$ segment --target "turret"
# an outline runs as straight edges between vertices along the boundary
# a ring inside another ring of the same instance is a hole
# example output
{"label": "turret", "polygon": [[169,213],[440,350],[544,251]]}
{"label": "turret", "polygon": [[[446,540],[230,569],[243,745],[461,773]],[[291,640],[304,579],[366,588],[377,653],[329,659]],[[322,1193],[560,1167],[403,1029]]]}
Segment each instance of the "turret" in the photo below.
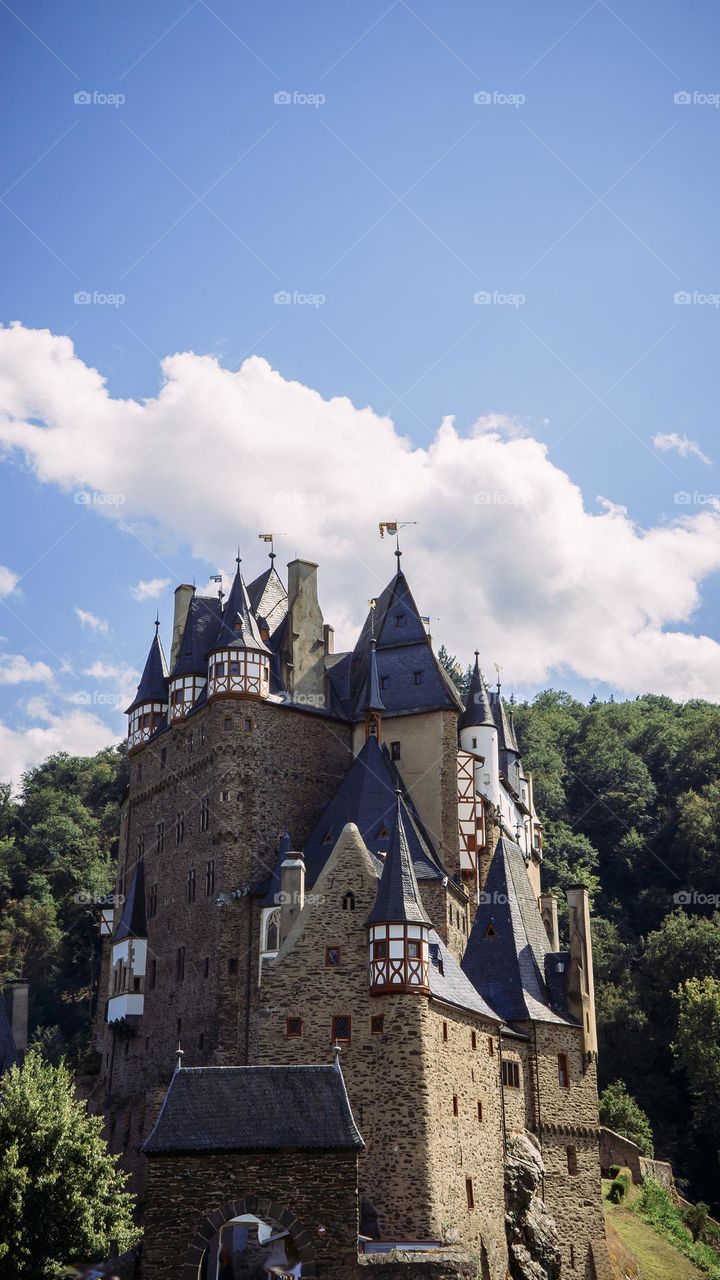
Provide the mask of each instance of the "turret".
{"label": "turret", "polygon": [[461,748],[473,754],[477,760],[475,772],[477,789],[493,806],[500,806],[499,754],[498,728],[493,713],[490,694],[479,666],[479,654],[476,649],[475,661],[464,709],[458,721]]}
{"label": "turret", "polygon": [[583,1025],[583,1048],[587,1062],[597,1058],[597,1037],[595,1007],[594,977],[588,890],[582,886],[573,886],[566,891],[569,913],[569,940],[570,960],[567,991],[569,1012]]}
{"label": "turret", "polygon": [[381,735],[382,719],[385,708],[381,698],[377,663],[376,640],[372,637],[370,643],[368,670],[367,678],[361,706],[365,716],[365,741],[371,736],[381,742]]}
{"label": "turret", "polygon": [[144,862],[137,864],[124,905],[120,921],[112,938],[109,998],[107,1008],[107,1020],[109,1024],[122,1021],[131,1026],[142,1016],[144,1007],[144,986],[147,958],[147,931],[145,898]]}
{"label": "turret", "polygon": [[377,891],[375,902],[367,919],[369,939],[369,977],[371,994],[377,995],[395,992],[411,992],[427,994],[429,990],[428,955],[430,920],[423,906],[401,814],[400,794],[398,790],[396,822]]}
{"label": "turret", "polygon": [[241,696],[268,697],[270,690],[270,651],[262,639],[258,625],[251,609],[247,590],[240,571],[240,559],[238,555],[236,574],[223,613],[218,634],[209,655],[208,672],[208,698],[219,696]]}
{"label": "turret", "polygon": [[151,645],[135,698],[126,711],[129,717],[128,746],[130,750],[144,744],[166,723],[168,708],[168,674],[166,661],[159,635],[159,619],[156,619],[154,640]]}
{"label": "turret", "polygon": [[192,709],[205,685],[207,676],[207,661],[205,656],[208,642],[207,635],[208,629],[217,630],[218,620],[213,608],[217,602],[198,598],[193,594],[185,614],[185,621],[169,679],[169,718],[171,723],[183,719]]}

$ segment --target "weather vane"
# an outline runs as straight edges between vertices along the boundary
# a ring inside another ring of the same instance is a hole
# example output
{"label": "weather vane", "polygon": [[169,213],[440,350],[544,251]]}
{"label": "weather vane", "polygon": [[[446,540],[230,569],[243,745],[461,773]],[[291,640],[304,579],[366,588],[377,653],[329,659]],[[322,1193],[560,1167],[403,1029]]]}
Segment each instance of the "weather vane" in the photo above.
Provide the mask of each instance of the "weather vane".
{"label": "weather vane", "polygon": [[399,544],[399,530],[411,525],[416,525],[417,521],[383,521],[379,523],[379,530],[381,538],[384,538],[385,533],[396,538],[396,549],[395,554],[398,560],[398,566],[400,557],[402,554]]}

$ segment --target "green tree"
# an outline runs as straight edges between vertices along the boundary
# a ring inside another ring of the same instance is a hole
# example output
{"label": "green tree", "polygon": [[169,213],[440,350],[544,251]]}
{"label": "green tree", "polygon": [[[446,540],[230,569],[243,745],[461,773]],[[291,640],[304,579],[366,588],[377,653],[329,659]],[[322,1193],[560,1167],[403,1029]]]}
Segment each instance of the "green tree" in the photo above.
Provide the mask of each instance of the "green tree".
{"label": "green tree", "polygon": [[643,1155],[653,1157],[653,1138],[652,1129],[648,1117],[633,1097],[629,1094],[623,1081],[617,1080],[605,1088],[600,1097],[600,1120],[602,1124],[632,1141],[637,1145]]}
{"label": "green tree", "polygon": [[140,1235],[132,1222],[133,1197],[125,1190],[126,1177],[118,1168],[101,1135],[102,1119],[88,1115],[86,1104],[74,1098],[71,1071],[63,1064],[54,1067],[43,1060],[38,1048],[31,1048],[21,1069],[15,1067],[3,1077],[0,1128],[0,1248],[11,1261],[15,1280],[53,1280],[70,1262],[100,1260],[108,1255],[111,1241],[117,1241],[122,1251],[132,1246]]}
{"label": "green tree", "polygon": [[686,1072],[693,1101],[693,1123],[698,1132],[709,1134],[716,1148],[720,1140],[720,980],[713,977],[687,979],[674,995],[678,1010],[678,1021],[676,1037],[671,1048],[678,1062]]}

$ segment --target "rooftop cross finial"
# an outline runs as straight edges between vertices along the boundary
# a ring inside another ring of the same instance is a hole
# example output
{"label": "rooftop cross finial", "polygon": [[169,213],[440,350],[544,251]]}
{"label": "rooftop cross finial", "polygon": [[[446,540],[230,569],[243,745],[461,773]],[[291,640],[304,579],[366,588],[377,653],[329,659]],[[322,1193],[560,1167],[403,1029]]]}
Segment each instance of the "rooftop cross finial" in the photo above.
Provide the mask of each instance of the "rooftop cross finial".
{"label": "rooftop cross finial", "polygon": [[178,1046],[176,1053],[176,1070],[180,1070],[182,1066],[182,1060],[184,1055],[184,1051],[182,1049],[179,1041]]}
{"label": "rooftop cross finial", "polygon": [[501,686],[500,673],[502,669],[501,665],[497,663],[494,664],[497,675],[497,681],[496,685],[498,694],[499,694],[501,690]]}
{"label": "rooftop cross finial", "polygon": [[241,563],[240,548],[238,544],[236,560],[237,571],[239,572]]}
{"label": "rooftop cross finial", "polygon": [[159,629],[160,622],[159,621],[159,612],[156,612],[155,626],[156,636],[157,636]]}

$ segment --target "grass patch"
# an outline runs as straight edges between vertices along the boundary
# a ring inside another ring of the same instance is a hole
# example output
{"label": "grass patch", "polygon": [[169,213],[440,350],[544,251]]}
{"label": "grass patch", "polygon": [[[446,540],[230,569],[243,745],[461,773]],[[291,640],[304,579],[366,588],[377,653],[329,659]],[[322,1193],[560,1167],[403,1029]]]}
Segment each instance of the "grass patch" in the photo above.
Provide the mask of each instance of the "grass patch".
{"label": "grass patch", "polygon": [[720,1257],[714,1249],[700,1241],[693,1242],[691,1234],[682,1219],[681,1212],[676,1206],[667,1190],[654,1182],[648,1181],[644,1184],[634,1207],[636,1214],[673,1245],[674,1248],[711,1280],[720,1280]]}

